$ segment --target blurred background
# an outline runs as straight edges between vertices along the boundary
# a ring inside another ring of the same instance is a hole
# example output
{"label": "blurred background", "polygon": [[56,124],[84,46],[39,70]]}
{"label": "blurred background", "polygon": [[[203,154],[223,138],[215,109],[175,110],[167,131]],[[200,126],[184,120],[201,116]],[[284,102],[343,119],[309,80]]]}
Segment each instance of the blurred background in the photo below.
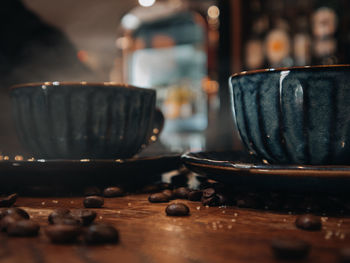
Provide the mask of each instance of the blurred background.
{"label": "blurred background", "polygon": [[228,78],[232,73],[261,68],[329,64],[342,64],[350,62],[349,2],[345,0],[167,0],[132,0],[128,1],[106,0],[59,0],[3,0],[0,19],[2,19],[0,54],[1,93],[0,98],[0,152],[8,155],[24,152],[16,138],[12,121],[8,89],[11,85],[26,82],[61,81],[107,81],[124,82],[146,88],[157,89],[157,104],[166,116],[166,124],[157,148],[177,153],[182,151],[242,149],[241,144],[232,120],[229,97]]}

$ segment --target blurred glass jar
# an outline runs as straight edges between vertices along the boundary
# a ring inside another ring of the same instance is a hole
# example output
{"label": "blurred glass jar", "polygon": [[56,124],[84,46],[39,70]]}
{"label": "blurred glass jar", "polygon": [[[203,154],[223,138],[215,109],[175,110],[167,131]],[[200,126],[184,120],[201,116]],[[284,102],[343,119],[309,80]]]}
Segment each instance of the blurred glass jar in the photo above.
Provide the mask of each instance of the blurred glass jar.
{"label": "blurred glass jar", "polygon": [[157,105],[163,112],[166,118],[165,126],[160,138],[161,143],[171,151],[181,152],[188,150],[200,150],[205,148],[205,132],[208,121],[207,96],[202,87],[203,79],[207,78],[207,56],[206,43],[207,35],[205,21],[200,15],[190,10],[180,3],[172,2],[161,2],[149,7],[137,7],[122,18],[122,25],[124,30],[123,45],[124,78],[126,82],[139,87],[152,88],[157,89]]}

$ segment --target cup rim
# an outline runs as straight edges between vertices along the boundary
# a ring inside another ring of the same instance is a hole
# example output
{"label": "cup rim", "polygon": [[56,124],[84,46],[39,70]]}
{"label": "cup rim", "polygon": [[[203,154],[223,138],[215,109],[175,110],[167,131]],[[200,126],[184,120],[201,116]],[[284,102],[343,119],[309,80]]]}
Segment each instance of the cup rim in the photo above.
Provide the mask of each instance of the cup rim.
{"label": "cup rim", "polygon": [[78,81],[49,81],[47,82],[33,82],[17,84],[11,86],[9,90],[14,90],[14,89],[31,87],[46,86],[53,86],[57,87],[62,86],[90,86],[109,87],[120,87],[133,89],[137,90],[148,91],[153,92],[154,90],[150,88],[143,88],[134,86],[126,83],[110,82],[100,82]]}
{"label": "cup rim", "polygon": [[259,73],[279,72],[283,71],[287,71],[294,70],[292,71],[299,70],[315,70],[326,69],[343,68],[350,69],[350,64],[338,64],[334,65],[322,65],[302,66],[285,67],[275,68],[270,68],[258,69],[246,71],[235,73],[230,76],[230,79],[237,77]]}

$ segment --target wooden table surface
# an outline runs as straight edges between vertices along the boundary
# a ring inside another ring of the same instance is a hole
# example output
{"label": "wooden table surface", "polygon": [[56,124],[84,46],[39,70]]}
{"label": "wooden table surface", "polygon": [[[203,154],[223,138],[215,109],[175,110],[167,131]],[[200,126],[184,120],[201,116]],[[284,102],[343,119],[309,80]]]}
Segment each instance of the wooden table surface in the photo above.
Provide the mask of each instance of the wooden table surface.
{"label": "wooden table surface", "polygon": [[200,202],[183,201],[177,200],[172,202],[184,202],[190,207],[191,215],[187,217],[170,217],[165,215],[166,203],[152,204],[147,201],[148,194],[136,194],[118,198],[106,198],[104,208],[94,210],[98,213],[96,221],[101,221],[111,223],[119,230],[121,240],[119,244],[112,245],[92,246],[81,244],[58,245],[50,243],[43,232],[43,228],[47,225],[47,215],[55,208],[62,207],[73,208],[83,208],[82,197],[56,198],[37,198],[21,197],[16,201],[16,206],[24,208],[30,214],[32,219],[40,223],[42,227],[38,238],[10,238],[4,233],[0,233],[0,262],[31,262],[35,263],[54,262],[60,263],[77,262],[89,263],[118,262],[178,262],[204,263],[221,262],[281,262],[274,258],[269,246],[270,239],[277,237],[297,237],[310,242],[312,246],[311,252],[306,262],[337,262],[337,254],[339,249],[345,246],[350,246],[350,218],[324,218],[323,230],[313,232],[297,229],[294,224],[296,215],[278,213],[229,207],[203,207]]}

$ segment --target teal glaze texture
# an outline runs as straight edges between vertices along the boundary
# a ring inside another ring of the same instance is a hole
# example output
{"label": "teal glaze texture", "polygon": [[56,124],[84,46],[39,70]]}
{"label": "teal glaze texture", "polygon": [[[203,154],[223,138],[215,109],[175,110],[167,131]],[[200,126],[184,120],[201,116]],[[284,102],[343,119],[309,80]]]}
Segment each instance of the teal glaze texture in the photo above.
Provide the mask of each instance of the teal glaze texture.
{"label": "teal glaze texture", "polygon": [[350,164],[350,66],[345,65],[337,66],[322,66],[261,70],[233,75],[230,79],[231,98],[233,102],[232,108],[240,135],[248,151],[271,163],[324,165],[335,164]]}

